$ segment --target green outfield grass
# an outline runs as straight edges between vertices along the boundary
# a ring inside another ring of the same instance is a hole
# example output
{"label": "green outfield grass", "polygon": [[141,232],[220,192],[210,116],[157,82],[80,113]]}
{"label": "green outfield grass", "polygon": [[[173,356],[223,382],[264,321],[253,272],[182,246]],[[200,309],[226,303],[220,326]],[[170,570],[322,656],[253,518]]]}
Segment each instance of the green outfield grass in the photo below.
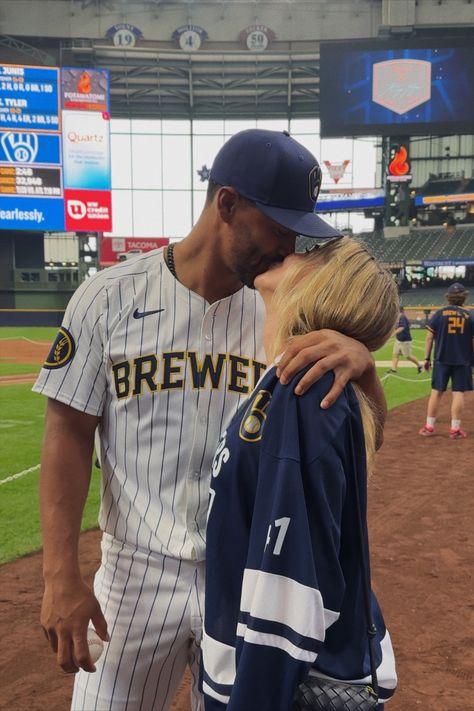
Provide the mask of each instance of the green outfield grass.
{"label": "green outfield grass", "polygon": [[[42,396],[31,392],[31,384],[0,386],[0,432],[2,456],[0,462],[0,564],[39,549],[41,545],[37,495],[44,412],[46,399]],[[377,368],[383,384],[389,409],[429,394],[430,390],[430,380],[427,374],[418,374],[415,368],[399,368],[397,375],[387,375],[387,366]],[[91,488],[83,521],[83,531],[97,525],[100,473],[94,466]],[[53,341],[57,329],[0,328],[0,338],[27,338],[40,341]],[[425,332],[413,330],[414,352],[421,359]],[[379,361],[391,361],[393,340],[373,356]],[[35,372],[35,366],[21,364],[9,373]],[[21,473],[20,477],[1,483],[3,480]]]}
{"label": "green outfield grass", "polygon": [[[424,372],[418,374],[416,367],[410,364],[408,368],[399,365],[408,362],[401,355],[396,374],[387,374],[388,366],[378,367],[377,372],[382,382],[389,409],[420,398],[429,395],[431,388],[431,374]],[[424,353],[424,346],[426,331],[413,329],[411,332],[413,339],[412,353],[422,364]],[[391,362],[394,338],[391,338],[384,347],[374,354],[375,360],[379,361]]]}
{"label": "green outfield grass", "polygon": [[398,406],[429,395],[431,391],[431,374],[423,372],[419,375],[415,367],[413,368],[407,369],[399,369],[397,374],[387,374],[387,368],[377,368],[378,374],[382,382],[389,409],[392,409]]}
{"label": "green outfield grass", "polygon": [[[422,360],[424,355],[424,346],[426,334],[426,330],[422,329],[412,329],[411,333],[413,341],[412,348],[412,353],[418,360]],[[374,353],[375,360],[391,360],[394,338],[392,337],[385,345],[385,346],[375,353]],[[405,359],[401,357],[402,363]]]}
{"label": "green outfield grass", "polygon": [[21,346],[18,353],[18,362],[12,363],[4,360],[2,356],[2,340],[5,344],[8,340],[17,339],[26,339],[25,344],[29,341],[40,342],[48,342],[52,343],[57,333],[57,327],[0,327],[0,376],[7,375],[17,375],[29,373],[37,373],[40,369],[41,365],[30,364],[21,362]]}
{"label": "green outfield grass", "polygon": [[[39,549],[41,545],[38,506],[38,480],[44,413],[46,398],[31,392],[31,384],[9,385],[0,387],[0,434],[2,446],[2,455],[0,462],[0,564]],[[100,472],[94,467],[92,481],[83,522],[83,530],[93,527],[97,524]],[[10,477],[23,473],[19,478],[4,482]]]}
{"label": "green outfield grass", "polygon": [[28,338],[28,339],[41,342],[54,340],[58,330],[58,327],[0,327],[0,339],[11,338],[15,339],[20,338]]}
{"label": "green outfield grass", "polygon": [[37,373],[41,370],[41,365],[3,362],[0,359],[0,376],[13,375],[30,374]]}

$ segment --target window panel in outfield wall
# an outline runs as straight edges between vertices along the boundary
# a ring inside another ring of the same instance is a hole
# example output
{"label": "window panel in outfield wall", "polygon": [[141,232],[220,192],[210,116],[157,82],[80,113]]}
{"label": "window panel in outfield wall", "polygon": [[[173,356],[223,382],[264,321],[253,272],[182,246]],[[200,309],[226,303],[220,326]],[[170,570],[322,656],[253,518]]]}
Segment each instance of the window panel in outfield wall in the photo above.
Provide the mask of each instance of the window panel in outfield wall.
{"label": "window panel in outfield wall", "polygon": [[224,134],[224,119],[220,120],[194,120],[192,124],[193,134],[196,135],[202,135],[215,136]]}
{"label": "window panel in outfield wall", "polygon": [[197,171],[202,169],[204,165],[211,169],[215,156],[225,141],[222,133],[214,136],[207,135],[197,136],[193,136],[193,165],[194,169],[193,176],[193,189],[198,190],[205,188],[207,190],[207,181],[201,181],[200,175]]}
{"label": "window panel in outfield wall", "polygon": [[191,124],[189,120],[162,120],[162,134],[172,134],[189,135],[191,132]]}
{"label": "window panel in outfield wall", "polygon": [[132,219],[132,190],[112,190],[112,223],[113,231],[109,233],[104,233],[105,236],[133,236]]}
{"label": "window panel in outfield wall", "polygon": [[132,133],[137,134],[146,134],[157,135],[161,134],[162,130],[162,121],[159,119],[133,119],[131,122],[131,129]]}
{"label": "window panel in outfield wall", "polygon": [[377,164],[377,157],[376,138],[365,138],[353,141],[353,154],[352,179],[354,188],[375,187],[377,184],[376,180]]}
{"label": "window panel in outfield wall", "polygon": [[260,129],[276,131],[289,131],[289,124],[288,119],[282,118],[280,119],[258,119],[256,123],[256,127]]}
{"label": "window panel in outfield wall", "polygon": [[293,138],[304,146],[315,155],[319,162],[321,159],[321,141],[319,135],[315,134],[308,134],[306,133],[300,134],[296,132],[291,132],[291,135]]}
{"label": "window panel in outfield wall", "polygon": [[185,136],[177,136],[163,135],[163,189],[191,190],[191,139],[189,135]]}
{"label": "window panel in outfield wall", "polygon": [[132,135],[132,172],[133,189],[160,189],[163,185],[162,143],[161,135]]}
{"label": "window panel in outfield wall", "polygon": [[148,190],[144,191],[136,190],[133,193],[133,228],[134,236],[139,237],[157,237],[166,236],[163,230],[163,192],[155,190]]}
{"label": "window panel in outfield wall", "polygon": [[224,123],[224,128],[226,139],[236,133],[246,129],[255,128],[257,124],[256,120],[248,121],[250,120],[228,120],[226,119]]}
{"label": "window panel in outfield wall", "polygon": [[118,133],[124,133],[129,134],[131,131],[131,123],[130,119],[111,119],[111,134]]}
{"label": "window panel in outfield wall", "polygon": [[320,160],[329,160],[332,162],[339,162],[348,159],[352,159],[352,146],[353,142],[352,139],[342,139],[323,139],[321,142],[321,151]]}
{"label": "window panel in outfield wall", "polygon": [[202,189],[200,190],[195,190],[193,193],[193,215],[192,219],[193,225],[197,220],[201,213],[205,203],[206,195],[206,191]]}
{"label": "window panel in outfield wall", "polygon": [[192,226],[191,213],[191,191],[163,191],[163,206],[164,220],[163,229],[160,236],[180,239],[188,234]]}
{"label": "window panel in outfield wall", "polygon": [[290,132],[292,135],[301,134],[314,134],[318,136],[320,135],[320,123],[319,119],[313,118],[308,119],[292,119],[290,123]]}
{"label": "window panel in outfield wall", "polygon": [[132,187],[131,152],[131,136],[124,134],[111,134],[111,163],[112,189],[126,189]]}

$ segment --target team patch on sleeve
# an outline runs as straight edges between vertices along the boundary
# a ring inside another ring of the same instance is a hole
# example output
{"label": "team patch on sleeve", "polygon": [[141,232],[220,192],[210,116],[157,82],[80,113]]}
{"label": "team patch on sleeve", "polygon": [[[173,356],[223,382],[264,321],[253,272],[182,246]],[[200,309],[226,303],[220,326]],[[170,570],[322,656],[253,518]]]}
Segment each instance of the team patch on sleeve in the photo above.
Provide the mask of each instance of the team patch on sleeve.
{"label": "team patch on sleeve", "polygon": [[70,362],[74,356],[75,352],[75,343],[72,335],[66,328],[61,327],[53,343],[50,351],[43,366],[45,368],[50,369],[61,368]]}
{"label": "team patch on sleeve", "polygon": [[239,434],[240,438],[248,442],[257,442],[261,439],[264,424],[267,416],[266,412],[270,404],[272,394],[266,390],[259,390],[256,396],[253,398],[242,419],[239,430]]}

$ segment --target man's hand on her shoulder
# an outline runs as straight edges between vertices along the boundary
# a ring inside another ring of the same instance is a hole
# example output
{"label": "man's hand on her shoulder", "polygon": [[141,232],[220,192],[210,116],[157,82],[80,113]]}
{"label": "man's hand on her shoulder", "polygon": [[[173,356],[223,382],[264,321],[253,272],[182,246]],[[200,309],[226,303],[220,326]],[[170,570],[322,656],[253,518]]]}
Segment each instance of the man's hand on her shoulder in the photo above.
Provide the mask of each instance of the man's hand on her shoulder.
{"label": "man's hand on her shoulder", "polygon": [[302,369],[313,362],[314,364],[299,382],[295,389],[296,395],[302,395],[318,380],[328,371],[334,371],[335,377],[332,387],[320,404],[323,409],[329,408],[338,398],[349,380],[356,381],[368,372],[375,373],[375,364],[372,356],[366,347],[358,341],[328,328],[295,337],[288,346],[279,361],[276,372],[282,384],[287,384]]}

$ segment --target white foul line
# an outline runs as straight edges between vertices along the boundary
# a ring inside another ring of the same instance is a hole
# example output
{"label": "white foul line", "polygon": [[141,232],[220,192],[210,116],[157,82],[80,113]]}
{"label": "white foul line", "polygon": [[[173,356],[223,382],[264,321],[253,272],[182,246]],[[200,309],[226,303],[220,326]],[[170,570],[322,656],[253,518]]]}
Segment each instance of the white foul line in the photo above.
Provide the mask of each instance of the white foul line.
{"label": "white foul line", "polygon": [[48,345],[52,342],[48,340],[46,341],[41,341],[33,340],[29,338],[22,336],[13,336],[9,337],[0,337],[0,341],[15,340],[24,340],[28,342],[33,344],[44,345]]}
{"label": "white foul line", "polygon": [[40,468],[40,464],[37,464],[37,465],[10,476],[4,479],[0,480],[0,485],[5,484],[11,481],[15,480],[24,476],[27,474],[37,470]]}

